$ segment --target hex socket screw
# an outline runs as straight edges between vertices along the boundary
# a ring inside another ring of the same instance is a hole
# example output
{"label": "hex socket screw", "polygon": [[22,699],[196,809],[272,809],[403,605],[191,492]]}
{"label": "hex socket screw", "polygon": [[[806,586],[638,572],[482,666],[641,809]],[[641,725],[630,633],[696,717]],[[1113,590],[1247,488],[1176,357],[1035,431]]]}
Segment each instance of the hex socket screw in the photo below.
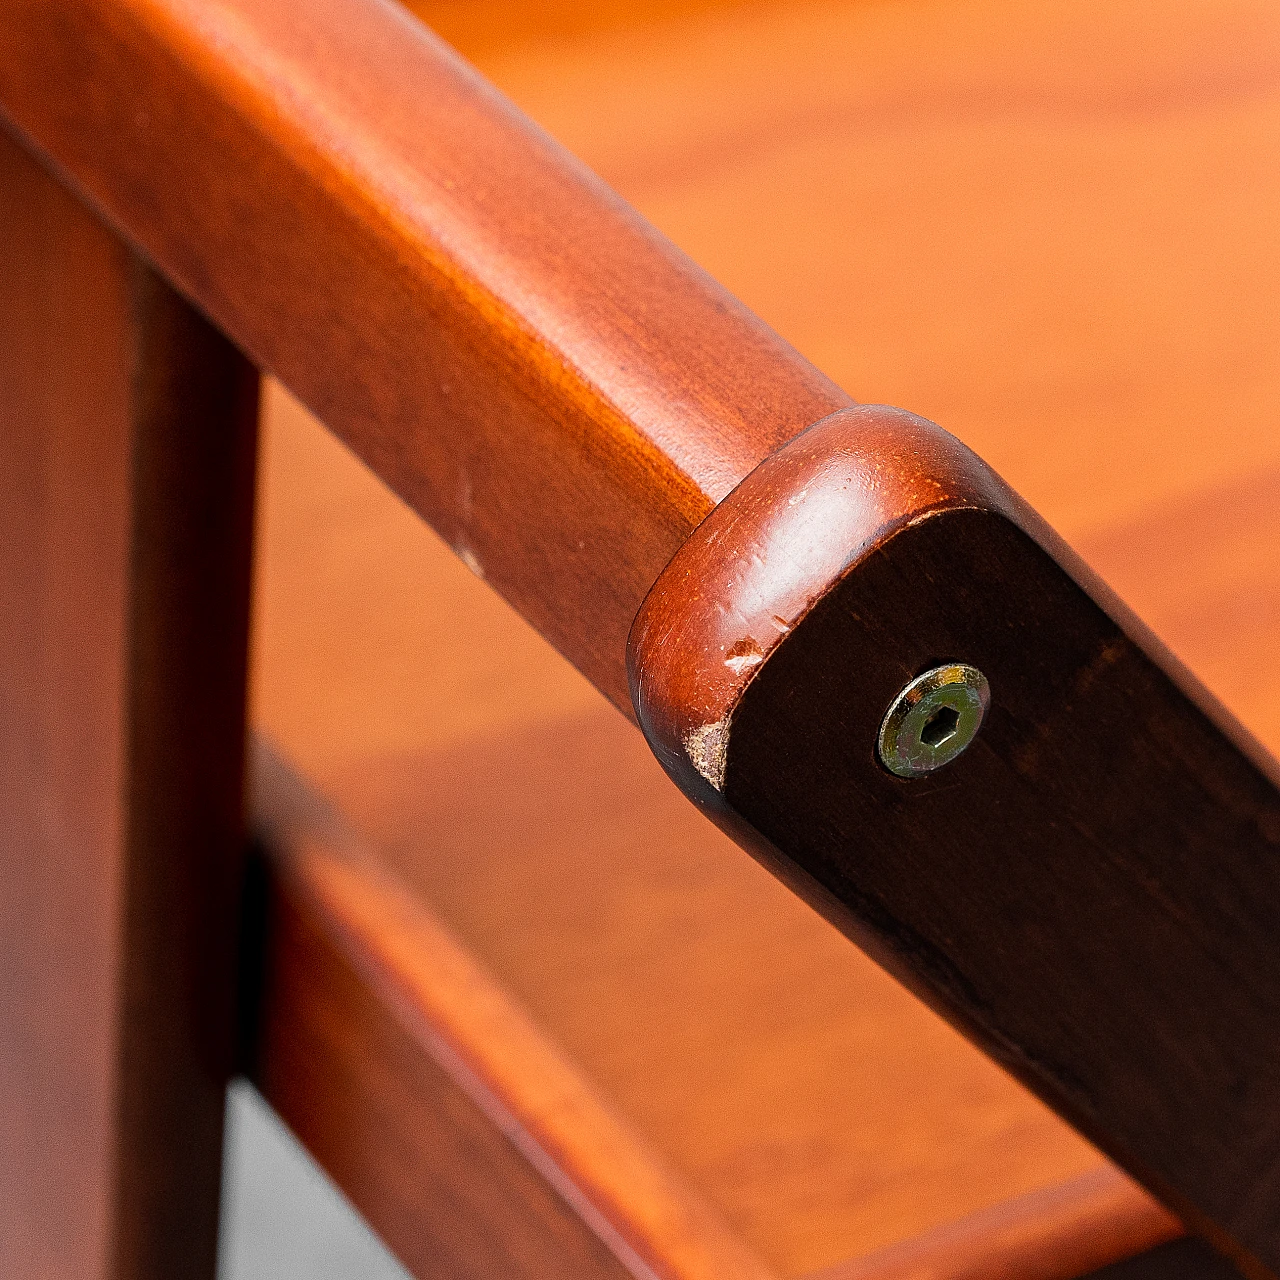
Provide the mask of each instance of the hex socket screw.
{"label": "hex socket screw", "polygon": [[990,703],[990,687],[984,675],[973,666],[959,662],[940,665],[914,678],[896,694],[881,723],[877,743],[879,758],[889,771],[902,778],[916,778],[932,772],[958,757],[977,737]]}

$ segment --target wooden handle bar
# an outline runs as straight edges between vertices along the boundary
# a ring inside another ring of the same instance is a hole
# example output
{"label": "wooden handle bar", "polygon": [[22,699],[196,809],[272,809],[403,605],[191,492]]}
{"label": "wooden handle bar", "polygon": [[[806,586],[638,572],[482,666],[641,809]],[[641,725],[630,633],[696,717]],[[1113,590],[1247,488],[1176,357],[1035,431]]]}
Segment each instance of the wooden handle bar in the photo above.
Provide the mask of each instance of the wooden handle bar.
{"label": "wooden handle bar", "polygon": [[[860,409],[504,101],[412,18],[384,0],[9,0],[0,19],[0,107],[14,126],[262,366],[274,372],[620,707],[630,707],[624,654],[632,620],[631,671],[637,709],[668,770],[746,844],[1207,1234],[1258,1274],[1280,1270],[1280,779],[1264,755],[978,460],[931,425],[895,411]],[[991,712],[974,747],[934,776],[903,780],[877,763],[875,734],[894,692],[929,665],[970,662],[990,679]]]}
{"label": "wooden handle bar", "polygon": [[628,713],[624,640],[644,594],[691,530],[772,448],[850,399],[661,236],[401,7],[381,0],[10,0],[0,18],[0,110],[237,342],[303,400],[532,623]]}

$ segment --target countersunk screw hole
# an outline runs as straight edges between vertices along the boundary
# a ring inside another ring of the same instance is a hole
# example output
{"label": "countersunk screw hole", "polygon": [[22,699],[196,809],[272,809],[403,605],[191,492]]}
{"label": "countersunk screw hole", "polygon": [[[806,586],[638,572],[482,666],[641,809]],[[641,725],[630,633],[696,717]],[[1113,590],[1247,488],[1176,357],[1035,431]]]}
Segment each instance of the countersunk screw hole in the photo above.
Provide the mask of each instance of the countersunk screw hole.
{"label": "countersunk screw hole", "polygon": [[942,706],[932,714],[921,731],[921,740],[928,746],[937,748],[955,734],[959,720],[959,712],[951,706]]}

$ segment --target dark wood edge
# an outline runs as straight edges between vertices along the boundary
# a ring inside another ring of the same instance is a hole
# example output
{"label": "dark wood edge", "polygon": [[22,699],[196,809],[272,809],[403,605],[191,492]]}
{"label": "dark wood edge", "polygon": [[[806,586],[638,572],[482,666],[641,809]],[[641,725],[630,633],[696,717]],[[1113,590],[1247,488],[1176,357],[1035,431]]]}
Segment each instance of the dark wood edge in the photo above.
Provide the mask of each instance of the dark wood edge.
{"label": "dark wood edge", "polygon": [[817,422],[769,456],[700,524],[651,589],[633,624],[628,643],[628,679],[639,722],[661,763],[692,799],[717,807],[708,790],[721,793],[733,710],[761,668],[821,597],[870,553],[902,529],[942,511],[973,507],[1035,518],[986,465],[948,433],[908,411],[867,404],[838,411]]}
{"label": "dark wood edge", "polygon": [[1133,1257],[1113,1263],[1089,1274],[1084,1280],[1240,1280],[1240,1272],[1225,1258],[1194,1237],[1184,1237],[1157,1246]]}
{"label": "dark wood edge", "polygon": [[[766,459],[700,526],[657,581],[632,627],[627,665],[638,719],[669,775],[733,837],[1111,1155],[1185,1220],[1257,1275],[1280,1263],[1280,1228],[1262,1206],[1275,1164],[1274,1126],[1279,1122],[1280,974],[1271,940],[1280,935],[1280,768],[988,467],[938,427],[903,411],[867,405],[831,414]],[[894,778],[876,759],[875,731],[895,692],[924,668],[978,654],[993,683],[993,710],[974,747],[930,780]]]}
{"label": "dark wood edge", "polygon": [[692,800],[717,811],[733,711],[762,666],[820,599],[895,534],[944,512],[971,509],[994,513],[1026,531],[1098,605],[1164,669],[1185,695],[1222,729],[1239,751],[1280,786],[1280,765],[1053,529],[975,453],[935,423],[897,407],[868,404],[841,409],[811,425],[765,459],[710,513],[678,551],[646,597],[628,635],[627,676],[636,717],[659,761]]}

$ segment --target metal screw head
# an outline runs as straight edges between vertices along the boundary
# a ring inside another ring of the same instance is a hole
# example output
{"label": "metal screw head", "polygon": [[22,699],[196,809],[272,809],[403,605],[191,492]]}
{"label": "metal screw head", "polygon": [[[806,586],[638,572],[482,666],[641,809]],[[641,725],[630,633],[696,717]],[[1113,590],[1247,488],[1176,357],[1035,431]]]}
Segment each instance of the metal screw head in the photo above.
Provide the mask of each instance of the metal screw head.
{"label": "metal screw head", "polygon": [[913,679],[895,696],[879,728],[878,749],[881,761],[892,773],[905,778],[920,777],[952,761],[968,747],[979,731],[990,702],[989,683],[980,671],[964,663],[952,663],[934,668]]}

